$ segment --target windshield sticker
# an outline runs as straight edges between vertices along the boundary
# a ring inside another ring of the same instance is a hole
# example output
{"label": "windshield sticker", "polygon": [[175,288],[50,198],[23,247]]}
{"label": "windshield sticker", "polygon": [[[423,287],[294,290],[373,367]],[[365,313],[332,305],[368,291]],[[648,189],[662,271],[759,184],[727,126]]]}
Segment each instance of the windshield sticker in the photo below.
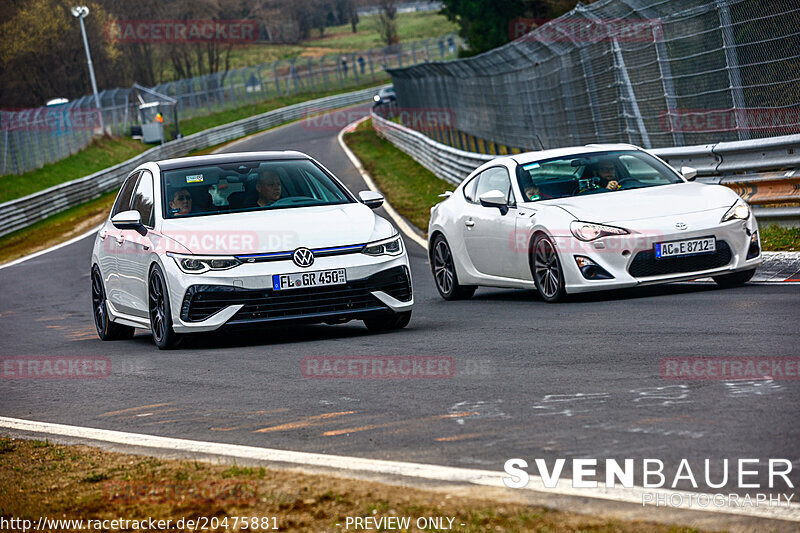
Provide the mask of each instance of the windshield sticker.
{"label": "windshield sticker", "polygon": [[526,165],[522,168],[525,170],[531,170],[536,169],[540,167],[540,164],[538,163],[531,163],[533,164]]}
{"label": "windshield sticker", "polygon": [[202,174],[198,174],[196,175],[187,175],[186,178],[186,182],[189,183],[194,183],[203,182],[203,176]]}

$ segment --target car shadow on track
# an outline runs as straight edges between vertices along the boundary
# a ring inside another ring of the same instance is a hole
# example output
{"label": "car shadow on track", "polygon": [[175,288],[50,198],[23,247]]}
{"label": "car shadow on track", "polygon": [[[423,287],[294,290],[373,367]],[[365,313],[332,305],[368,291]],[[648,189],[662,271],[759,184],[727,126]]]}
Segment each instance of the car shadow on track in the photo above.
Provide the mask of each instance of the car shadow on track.
{"label": "car shadow on track", "polygon": [[[569,295],[559,304],[621,301],[673,295],[698,294],[720,291],[735,293],[755,287],[746,285],[735,289],[723,289],[712,283],[675,283],[669,284],[602,291]],[[517,301],[522,302],[526,301],[545,304],[536,290],[502,289],[481,288],[471,300],[484,301],[513,302]]]}
{"label": "car shadow on track", "polygon": [[[189,334],[183,338],[177,350],[190,349],[224,349],[244,347],[273,346],[284,344],[298,344],[306,342],[354,339],[362,337],[373,337],[377,335],[402,335],[403,330],[381,333],[371,332],[359,321],[352,321],[351,323],[332,325],[313,324],[301,325],[277,325],[254,329],[223,330],[214,332]],[[153,343],[149,332],[135,336],[133,341],[144,345]]]}

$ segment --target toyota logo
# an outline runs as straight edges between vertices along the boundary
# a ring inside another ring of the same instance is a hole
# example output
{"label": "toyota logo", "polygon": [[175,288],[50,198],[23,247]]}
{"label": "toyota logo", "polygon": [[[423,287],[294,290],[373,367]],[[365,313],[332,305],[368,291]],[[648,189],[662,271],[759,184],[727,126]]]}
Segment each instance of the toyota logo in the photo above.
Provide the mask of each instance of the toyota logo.
{"label": "toyota logo", "polygon": [[686,230],[688,226],[687,225],[686,223],[682,222],[677,222],[675,225],[675,227],[679,230]]}
{"label": "toyota logo", "polygon": [[314,254],[310,249],[306,248],[297,248],[294,252],[292,257],[293,261],[297,266],[302,267],[308,267],[312,265],[314,261]]}

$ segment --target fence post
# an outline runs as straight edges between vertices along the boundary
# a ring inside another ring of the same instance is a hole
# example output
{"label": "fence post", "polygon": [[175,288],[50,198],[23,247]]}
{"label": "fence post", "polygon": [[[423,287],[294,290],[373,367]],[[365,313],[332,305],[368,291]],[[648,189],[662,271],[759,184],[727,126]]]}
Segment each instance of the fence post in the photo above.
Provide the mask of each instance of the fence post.
{"label": "fence post", "polygon": [[715,0],[716,7],[718,14],[728,75],[737,132],[739,140],[750,139],[750,133],[747,127],[744,112],[746,106],[742,86],[742,82],[734,33],[732,29],[732,21],[727,0]]}
{"label": "fence post", "polygon": [[371,76],[373,81],[375,80],[375,75],[373,63],[372,59],[372,55],[373,49],[369,49],[367,53],[369,67]]}
{"label": "fence post", "polygon": [[678,111],[668,51],[664,39],[664,29],[657,12],[646,5],[640,0],[622,0],[635,11],[642,14],[649,19],[652,29],[655,52],[664,91],[665,103],[667,110],[667,117],[675,146],[681,146],[685,144],[682,130],[674,128],[673,117],[678,117]]}
{"label": "fence post", "polygon": [[277,69],[277,64],[279,60],[275,60],[273,63],[273,67],[274,79],[276,87],[277,95],[281,97],[281,90],[279,77]]}
{"label": "fence post", "polygon": [[351,63],[352,69],[354,73],[356,84],[359,84],[360,82],[359,66],[357,62],[357,58],[356,53],[353,53]]}
{"label": "fence post", "polygon": [[6,174],[7,165],[8,149],[8,143],[9,131],[4,130],[4,145],[3,158],[3,162],[2,175]]}
{"label": "fence post", "polygon": [[570,79],[568,75],[570,71],[571,63],[568,52],[565,52],[562,46],[542,41],[542,44],[552,51],[559,59],[560,65],[560,70],[559,74],[560,86],[563,92],[564,109],[567,115],[567,122],[571,144],[577,144],[580,137],[580,132],[578,128],[578,120],[575,114],[575,103],[570,84]]}
{"label": "fence post", "polygon": [[612,45],[615,61],[615,69],[621,75],[622,81],[628,95],[628,100],[630,104],[637,123],[642,142],[645,148],[651,148],[651,144],[636,98],[624,61],[620,47],[617,39],[615,36],[612,40]]}
{"label": "fence post", "polygon": [[325,65],[324,66],[325,57],[327,57],[323,55],[320,59],[320,68],[322,79],[323,87],[325,91],[328,91],[328,76]]}

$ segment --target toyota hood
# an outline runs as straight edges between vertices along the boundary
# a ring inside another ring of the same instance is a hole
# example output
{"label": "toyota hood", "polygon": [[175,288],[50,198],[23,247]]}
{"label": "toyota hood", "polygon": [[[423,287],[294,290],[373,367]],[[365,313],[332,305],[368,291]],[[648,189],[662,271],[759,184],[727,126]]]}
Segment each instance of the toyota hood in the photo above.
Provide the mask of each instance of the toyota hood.
{"label": "toyota hood", "polygon": [[375,215],[370,208],[359,202],[339,205],[304,207],[212,215],[163,220],[160,233],[184,245],[192,254],[231,255],[291,251],[301,247],[313,249],[365,243],[392,236],[394,228],[384,219]]}
{"label": "toyota hood", "polygon": [[567,211],[577,219],[585,221],[608,224],[692,213],[730,207],[734,204],[738,197],[735,192],[723,186],[689,182],[638,189],[617,191],[548,201],[548,204],[557,205]]}

